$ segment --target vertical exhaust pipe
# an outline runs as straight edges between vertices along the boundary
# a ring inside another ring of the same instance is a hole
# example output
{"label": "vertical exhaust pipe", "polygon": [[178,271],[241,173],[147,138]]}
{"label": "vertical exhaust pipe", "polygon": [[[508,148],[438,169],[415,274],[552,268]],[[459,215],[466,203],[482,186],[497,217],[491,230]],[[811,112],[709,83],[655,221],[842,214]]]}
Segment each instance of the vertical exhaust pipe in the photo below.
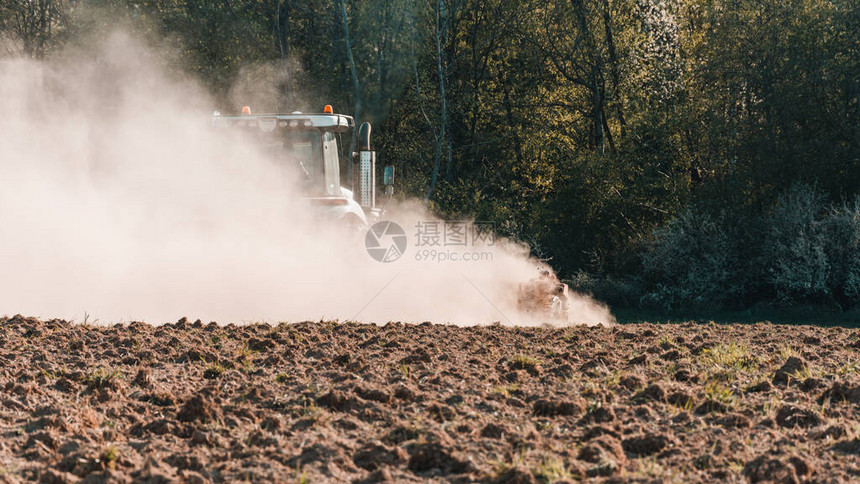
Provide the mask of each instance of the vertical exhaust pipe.
{"label": "vertical exhaust pipe", "polygon": [[375,152],[371,150],[370,138],[372,129],[370,123],[366,122],[360,126],[358,135],[359,161],[359,202],[362,207],[366,209],[374,209],[375,207],[376,178],[375,173],[375,163],[376,159]]}

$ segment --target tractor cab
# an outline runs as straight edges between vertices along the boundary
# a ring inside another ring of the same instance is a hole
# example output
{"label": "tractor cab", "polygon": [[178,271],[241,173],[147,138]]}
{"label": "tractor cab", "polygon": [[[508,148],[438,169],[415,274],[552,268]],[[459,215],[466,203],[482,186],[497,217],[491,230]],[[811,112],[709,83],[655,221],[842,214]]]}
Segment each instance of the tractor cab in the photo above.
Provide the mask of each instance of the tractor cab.
{"label": "tractor cab", "polygon": [[[370,123],[365,123],[361,126],[358,139],[359,151],[348,158],[342,155],[343,135],[354,129],[353,117],[333,113],[331,106],[326,106],[322,114],[308,114],[302,113],[253,115],[246,105],[240,115],[222,115],[216,111],[212,119],[212,126],[221,129],[241,130],[260,146],[262,151],[285,172],[285,177],[297,179],[302,198],[324,217],[352,226],[365,227],[379,216],[380,211],[376,204],[375,152],[370,149]],[[348,170],[356,166],[353,188],[344,187],[341,178],[341,160]],[[390,193],[393,176],[389,177],[387,172],[393,168],[386,168],[386,193]]]}

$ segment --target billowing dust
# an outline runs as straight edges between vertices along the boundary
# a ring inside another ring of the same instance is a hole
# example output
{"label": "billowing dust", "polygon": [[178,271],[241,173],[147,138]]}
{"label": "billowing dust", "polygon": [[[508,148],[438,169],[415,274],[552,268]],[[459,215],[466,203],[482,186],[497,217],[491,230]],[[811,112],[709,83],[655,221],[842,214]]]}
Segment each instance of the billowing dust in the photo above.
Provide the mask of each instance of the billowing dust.
{"label": "billowing dust", "polygon": [[[86,55],[62,56],[63,61],[0,60],[0,313],[107,322],[135,320],[156,323],[187,317],[228,322],[316,320],[321,318],[384,323],[388,321],[527,324],[544,322],[516,311],[517,286],[536,277],[543,264],[529,257],[527,248],[495,237],[462,246],[420,246],[419,223],[445,226],[416,203],[389,204],[385,218],[401,224],[409,241],[402,258],[386,264],[372,259],[365,248],[365,236],[328,224],[309,210],[292,181],[297,172],[271,160],[257,145],[214,130],[210,124],[213,102],[190,77],[177,74],[127,35],[116,34]],[[569,322],[593,324],[613,321],[608,309],[584,297],[574,298]],[[452,260],[468,253],[479,261]],[[418,260],[431,256],[430,249],[438,250],[436,260]]]}

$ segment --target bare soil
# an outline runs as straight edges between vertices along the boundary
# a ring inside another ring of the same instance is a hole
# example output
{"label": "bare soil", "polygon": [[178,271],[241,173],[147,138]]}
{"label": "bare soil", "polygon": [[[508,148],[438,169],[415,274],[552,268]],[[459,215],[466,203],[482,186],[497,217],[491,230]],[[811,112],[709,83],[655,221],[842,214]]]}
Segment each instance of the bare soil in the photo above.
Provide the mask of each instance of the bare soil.
{"label": "bare soil", "polygon": [[860,479],[860,377],[857,372],[860,333],[856,329],[771,325],[716,325],[705,321],[670,325],[637,324],[611,327],[526,328],[388,324],[384,326],[322,322],[278,325],[223,326],[185,321],[155,327],[141,323],[98,327],[16,317],[0,319],[0,482],[382,482],[554,482],[587,480],[613,482],[842,482]]}

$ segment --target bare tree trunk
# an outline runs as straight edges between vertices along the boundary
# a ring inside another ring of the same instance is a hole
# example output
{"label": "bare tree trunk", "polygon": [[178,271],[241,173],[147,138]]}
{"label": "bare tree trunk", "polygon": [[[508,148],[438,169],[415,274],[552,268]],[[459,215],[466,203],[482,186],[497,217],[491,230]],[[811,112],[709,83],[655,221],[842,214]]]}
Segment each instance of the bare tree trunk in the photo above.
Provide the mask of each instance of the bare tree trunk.
{"label": "bare tree trunk", "polygon": [[[444,0],[439,0],[436,15],[436,29],[435,33],[437,62],[437,75],[439,79],[440,103],[440,121],[439,134],[436,139],[437,145],[430,185],[425,200],[429,201],[432,197],[437,186],[442,154],[446,137],[447,115],[447,107],[445,89],[445,79],[443,65],[442,38],[443,32],[443,20],[445,12]],[[448,154],[449,161],[451,157],[450,144]],[[445,169],[450,169],[450,160]]]}
{"label": "bare tree trunk", "polygon": [[361,98],[360,87],[355,64],[352,52],[347,13],[345,0],[340,0],[341,11],[343,24],[345,45],[352,78],[355,104],[354,111],[354,116],[356,127],[353,131],[350,143],[350,148],[348,153],[347,170],[347,183],[352,189],[353,181],[353,172],[354,170],[352,154],[355,150],[359,122],[361,113]]}
{"label": "bare tree trunk", "polygon": [[[453,180],[453,171],[452,142],[449,127],[446,90],[448,60],[448,55],[442,56],[440,51],[441,72],[440,75],[440,87],[442,124],[443,138],[445,142],[446,158],[446,178],[449,182]],[[444,36],[443,43],[448,44],[447,38],[449,17],[445,7],[444,0],[439,0],[440,10],[442,21],[441,31]]]}
{"label": "bare tree trunk", "polygon": [[520,131],[517,127],[514,118],[512,104],[510,96],[510,85],[506,73],[503,82],[503,103],[509,128],[513,134],[516,160],[516,166],[522,166],[523,162],[522,142],[520,136]]}
{"label": "bare tree trunk", "polygon": [[438,177],[439,165],[441,157],[441,142],[436,128],[427,115],[424,106],[421,92],[420,79],[417,64],[417,59],[414,46],[415,41],[414,36],[414,23],[415,19],[414,0],[411,2],[410,33],[410,49],[413,63],[413,67],[415,79],[415,87],[418,106],[423,118],[432,132],[436,147],[436,151],[431,178],[431,182],[425,195],[425,203],[428,202],[434,193]]}
{"label": "bare tree trunk", "polygon": [[[617,98],[619,89],[620,79],[617,54],[614,41],[614,36],[612,30],[612,21],[609,0],[603,0],[603,17],[606,41],[610,64],[613,94],[613,99]],[[620,127],[620,136],[622,143],[626,133],[626,122],[620,102],[613,103]]]}
{"label": "bare tree trunk", "polygon": [[274,0],[274,33],[279,49],[279,64],[277,81],[278,105],[278,109],[282,111],[288,111],[290,102],[289,95],[290,87],[289,70],[290,38],[292,6],[292,0]]}
{"label": "bare tree trunk", "polygon": [[615,152],[616,150],[614,140],[605,115],[604,115],[602,119],[604,131],[607,140],[610,148],[610,152]]}
{"label": "bare tree trunk", "polygon": [[584,40],[584,44],[591,63],[589,86],[592,92],[593,111],[592,109],[593,125],[594,147],[598,154],[602,155],[605,153],[604,142],[604,111],[603,107],[604,101],[602,94],[603,84],[601,65],[599,55],[595,46],[588,24],[584,6],[582,0],[571,0],[571,4],[577,17],[581,34]]}
{"label": "bare tree trunk", "polygon": [[598,154],[602,155],[605,153],[604,142],[604,124],[603,101],[599,78],[599,68],[596,63],[592,68],[592,74],[591,78],[593,95],[593,108],[594,138],[595,148]]}
{"label": "bare tree trunk", "polygon": [[437,15],[437,34],[436,38],[437,46],[437,63],[439,80],[441,117],[440,122],[440,139],[445,145],[447,158],[446,163],[446,178],[450,181],[452,174],[452,151],[450,137],[448,130],[448,118],[446,89],[447,67],[447,60],[445,55],[443,55],[442,44],[448,40],[443,38],[447,33],[448,19],[444,0],[439,0],[438,5],[439,7]]}
{"label": "bare tree trunk", "polygon": [[287,59],[289,55],[289,51],[290,47],[289,42],[290,32],[291,26],[290,19],[292,11],[292,0],[276,0],[277,17],[275,25],[276,35],[278,43],[281,59]]}

